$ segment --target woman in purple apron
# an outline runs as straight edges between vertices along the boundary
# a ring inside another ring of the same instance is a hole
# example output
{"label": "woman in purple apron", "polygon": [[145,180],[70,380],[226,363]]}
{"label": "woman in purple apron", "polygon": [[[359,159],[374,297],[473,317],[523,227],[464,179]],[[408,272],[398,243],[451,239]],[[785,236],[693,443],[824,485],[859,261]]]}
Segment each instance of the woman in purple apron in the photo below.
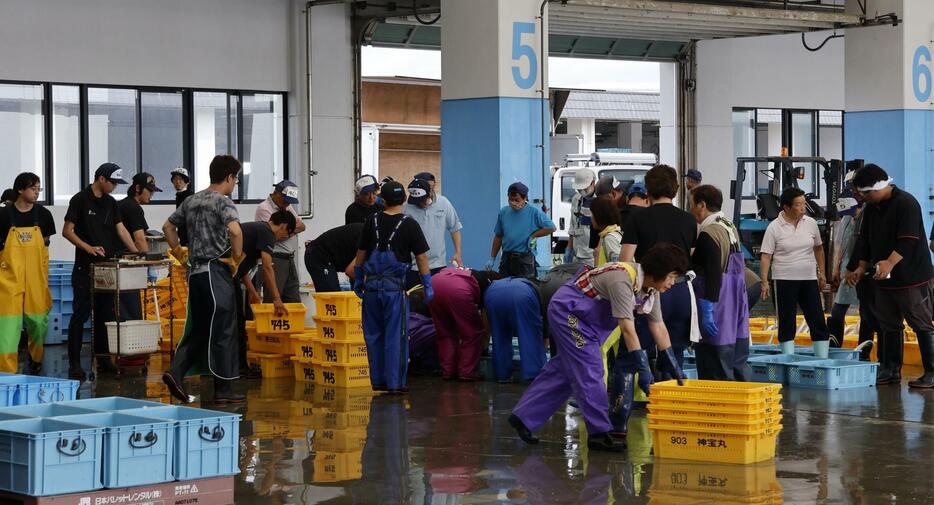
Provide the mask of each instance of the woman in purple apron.
{"label": "woman in purple apron", "polygon": [[662,319],[658,293],[666,291],[687,268],[687,257],[681,249],[670,244],[658,244],[646,253],[641,264],[613,262],[591,270],[585,269],[560,288],[552,298],[548,308],[549,325],[558,351],[557,356],[547,363],[515,407],[508,421],[526,443],[538,443],[533,435],[573,394],[583,415],[589,435],[587,445],[594,450],[621,451],[626,447],[612,437],[613,426],[610,420],[602,347],[608,336],[619,326],[627,355],[623,364],[629,377],[638,371],[640,387],[647,393],[653,380],[646,353],[640,346],[633,322],[634,313],[645,313],[654,324],[653,336],[660,351],[658,369],[679,379],[685,377],[673,355],[670,341]]}
{"label": "woman in purple apron", "polygon": [[693,189],[691,211],[699,225],[699,234],[692,260],[693,268],[699,274],[695,282],[701,341],[695,345],[698,373],[699,378],[709,380],[747,381],[751,378],[745,361],[748,356],[749,329],[748,324],[749,312],[746,288],[744,260],[740,248],[738,232],[733,224],[724,218],[721,209],[723,198],[721,191],[714,186],[704,185]]}

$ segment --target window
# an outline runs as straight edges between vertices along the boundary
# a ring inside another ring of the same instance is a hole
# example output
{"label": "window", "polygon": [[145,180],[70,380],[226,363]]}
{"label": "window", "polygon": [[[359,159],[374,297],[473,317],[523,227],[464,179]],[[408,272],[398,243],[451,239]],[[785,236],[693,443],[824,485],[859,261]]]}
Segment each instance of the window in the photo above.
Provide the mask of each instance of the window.
{"label": "window", "polygon": [[246,95],[242,96],[242,116],[243,138],[242,159],[243,167],[241,195],[246,199],[265,199],[271,191],[274,184],[283,179],[284,175],[283,128],[283,100],[280,94],[264,94]]}
{"label": "window", "polygon": [[181,92],[141,92],[140,97],[141,152],[142,170],[148,172],[154,176],[157,185],[165,191],[157,194],[153,199],[174,201],[174,193],[171,189],[171,170],[184,165],[183,98]]}
{"label": "window", "polygon": [[237,155],[236,142],[236,118],[237,98],[234,94],[228,98],[228,94],[223,92],[195,92],[193,100],[194,112],[194,135],[195,167],[193,172],[196,182],[196,190],[205,189],[209,184],[209,165],[215,155],[220,154],[230,154]]}
{"label": "window", "polygon": [[[44,142],[44,121],[42,109],[44,96],[43,85],[27,84],[0,84],[0,166],[4,167],[6,178],[0,182],[0,191],[13,186],[13,177],[22,172],[34,172],[42,177],[45,165]],[[44,198],[44,191],[40,198]]]}
{"label": "window", "polygon": [[[741,157],[756,157],[756,111],[752,109],[733,110],[732,117],[733,141],[733,153],[734,161]],[[743,197],[750,197],[755,196],[757,174],[755,164],[750,163],[743,166],[745,170],[742,191]]]}
{"label": "window", "polygon": [[569,175],[565,175],[561,177],[561,201],[565,203],[570,203],[572,198],[576,191],[573,187],[574,176],[573,173]]}
{"label": "window", "polygon": [[[88,110],[88,180],[93,183],[95,170],[104,162],[112,162],[120,166],[127,181],[138,171],[137,115],[138,95],[135,89],[87,88]],[[118,190],[113,196],[119,199],[125,196],[125,192]]]}
{"label": "window", "polygon": [[[790,112],[790,138],[791,136],[789,155],[795,157],[809,157],[816,156],[816,139],[815,112]],[[796,167],[804,168],[804,178],[798,180],[798,187],[806,193],[813,193],[819,197],[819,188],[817,184],[816,163],[796,163]]]}
{"label": "window", "polygon": [[[53,85],[52,90],[52,166],[55,174],[52,180],[52,204],[57,205],[65,205],[69,202],[71,197],[82,189],[81,172],[81,137],[80,88],[76,86],[65,86]],[[46,182],[45,188],[50,187]]]}

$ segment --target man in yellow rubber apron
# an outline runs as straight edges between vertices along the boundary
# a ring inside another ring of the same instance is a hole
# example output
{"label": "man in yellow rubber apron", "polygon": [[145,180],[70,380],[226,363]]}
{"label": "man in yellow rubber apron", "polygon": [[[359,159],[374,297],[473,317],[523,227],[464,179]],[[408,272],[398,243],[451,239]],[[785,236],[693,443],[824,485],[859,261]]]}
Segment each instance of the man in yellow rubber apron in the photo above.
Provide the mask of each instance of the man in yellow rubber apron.
{"label": "man in yellow rubber apron", "polygon": [[18,194],[17,201],[0,209],[0,232],[5,239],[0,257],[0,372],[16,373],[18,365],[18,350],[22,329],[26,330],[30,360],[30,373],[36,374],[40,371],[49,316],[52,302],[48,284],[49,255],[47,245],[48,238],[55,233],[55,225],[50,212],[36,202],[41,191],[39,177],[32,173],[21,173],[14,180],[14,189]]}

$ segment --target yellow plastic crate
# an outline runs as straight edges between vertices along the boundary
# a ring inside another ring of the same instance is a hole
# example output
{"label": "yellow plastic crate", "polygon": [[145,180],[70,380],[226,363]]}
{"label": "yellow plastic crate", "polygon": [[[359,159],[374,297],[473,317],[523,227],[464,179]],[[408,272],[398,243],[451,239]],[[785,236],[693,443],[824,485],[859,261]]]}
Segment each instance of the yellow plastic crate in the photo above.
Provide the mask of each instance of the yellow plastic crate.
{"label": "yellow plastic crate", "polygon": [[316,316],[322,320],[343,319],[355,319],[359,320],[362,316],[362,301],[353,291],[348,292],[313,293],[316,306]]}
{"label": "yellow plastic crate", "polygon": [[269,378],[290,377],[294,373],[292,364],[290,360],[291,356],[280,354],[269,354],[253,352],[247,352],[247,362],[250,367],[259,369],[263,378]]}
{"label": "yellow plastic crate", "polygon": [[255,320],[249,320],[245,322],[245,328],[248,339],[255,337],[257,333],[256,328],[256,324]]}
{"label": "yellow plastic crate", "polygon": [[677,381],[670,380],[652,384],[650,402],[661,400],[754,404],[773,399],[781,393],[781,384],[703,380],[684,380],[682,385],[678,385]]}
{"label": "yellow plastic crate", "polygon": [[772,427],[780,427],[782,415],[777,413],[759,416],[753,420],[720,419],[707,417],[700,415],[671,414],[650,412],[647,416],[650,423],[680,426],[687,428],[698,428],[712,431],[741,429],[746,430],[755,430]]}
{"label": "yellow plastic crate", "polygon": [[369,385],[365,387],[349,388],[339,388],[324,386],[315,386],[313,393],[313,402],[316,407],[323,407],[334,412],[361,411],[369,411],[372,401],[374,397],[374,393]]}
{"label": "yellow plastic crate", "polygon": [[306,359],[312,359],[314,356],[314,347],[313,345],[315,332],[307,330],[305,332],[296,335],[292,335],[290,340],[291,344],[291,354],[296,357]]}
{"label": "yellow plastic crate", "polygon": [[688,493],[710,493],[719,495],[724,499],[731,500],[735,497],[745,497],[770,496],[776,493],[782,493],[782,488],[777,479],[775,463],[770,461],[746,465],[736,465],[680,461],[658,461],[653,464],[651,492]]}
{"label": "yellow plastic crate", "polygon": [[682,400],[654,398],[650,399],[650,405],[670,410],[689,409],[687,410],[723,411],[728,408],[734,408],[743,410],[749,413],[761,412],[766,409],[772,409],[780,412],[782,396],[777,395],[760,401],[748,402],[731,402],[712,399],[710,401],[694,400]]}
{"label": "yellow plastic crate", "polygon": [[315,453],[312,481],[316,483],[336,482],[350,480],[356,480],[362,478],[362,451],[358,451],[345,453],[321,451]]}
{"label": "yellow plastic crate", "polygon": [[750,337],[753,343],[764,343],[777,342],[777,332],[773,330],[774,331],[758,331],[754,330],[750,332]]}
{"label": "yellow plastic crate", "polygon": [[295,380],[301,382],[315,382],[317,371],[311,359],[303,358],[292,356],[291,358],[292,368]]}
{"label": "yellow plastic crate", "polygon": [[317,342],[313,344],[314,349],[312,358],[316,363],[328,365],[368,365],[367,352],[367,347],[365,343]]}
{"label": "yellow plastic crate", "polygon": [[300,333],[304,330],[305,306],[300,303],[285,303],[287,314],[280,318],[275,317],[273,304],[255,304],[251,306],[254,314],[256,325],[257,334],[291,334]]}
{"label": "yellow plastic crate", "polygon": [[325,408],[316,408],[314,410],[314,414],[311,419],[311,427],[318,429],[341,429],[366,427],[369,422],[369,413],[356,411],[346,412],[335,412]]}
{"label": "yellow plastic crate", "polygon": [[719,422],[716,420],[733,421],[756,422],[763,418],[780,414],[782,407],[778,404],[766,404],[756,409],[751,409],[743,405],[725,405],[712,409],[705,404],[682,402],[674,404],[656,401],[648,405],[648,410],[652,413],[662,415],[694,416],[708,421]]}
{"label": "yellow plastic crate", "polygon": [[367,436],[366,428],[351,428],[349,429],[332,429],[316,430],[312,443],[314,451],[343,452],[363,451],[366,442]]}
{"label": "yellow plastic crate", "polygon": [[314,319],[318,332],[317,341],[326,342],[355,343],[364,343],[362,324],[362,320],[323,320],[316,317]]}
{"label": "yellow plastic crate", "polygon": [[370,385],[369,368],[367,365],[349,365],[345,366],[337,365],[324,365],[316,362],[315,367],[315,384],[322,386],[331,386],[343,388],[352,387],[359,387]]}
{"label": "yellow plastic crate", "polygon": [[292,335],[280,334],[257,334],[248,339],[248,350],[253,352],[271,354],[280,354],[291,355],[293,351],[291,339]]}
{"label": "yellow plastic crate", "polygon": [[749,464],[773,459],[775,455],[776,441],[780,428],[764,428],[760,430],[721,430],[715,431],[679,426],[662,425],[650,423],[648,428],[652,431],[653,447],[656,457],[697,461],[706,461],[722,463]]}

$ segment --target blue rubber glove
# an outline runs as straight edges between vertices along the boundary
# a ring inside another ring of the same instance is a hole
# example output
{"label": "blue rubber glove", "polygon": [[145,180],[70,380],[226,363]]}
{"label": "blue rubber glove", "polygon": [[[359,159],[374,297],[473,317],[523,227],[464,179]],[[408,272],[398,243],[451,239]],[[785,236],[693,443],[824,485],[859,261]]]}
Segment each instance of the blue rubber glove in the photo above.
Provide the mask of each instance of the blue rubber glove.
{"label": "blue rubber glove", "polygon": [[714,319],[714,310],[716,306],[716,303],[702,298],[698,298],[697,301],[699,321],[702,334],[705,338],[714,338],[719,336],[719,330]]}
{"label": "blue rubber glove", "polygon": [[433,299],[434,295],[432,284],[432,278],[431,274],[425,274],[421,276],[422,284],[424,288],[424,300],[425,304],[430,304]]}
{"label": "blue rubber glove", "polygon": [[638,384],[645,394],[649,396],[650,384],[654,383],[654,377],[649,366],[647,352],[642,349],[630,352],[631,360],[638,374]]}
{"label": "blue rubber glove", "polygon": [[659,351],[658,357],[656,362],[657,368],[660,373],[667,374],[677,380],[679,386],[683,385],[683,380],[687,378],[677,361],[672,346],[663,351]]}
{"label": "blue rubber glove", "polygon": [[571,247],[567,247],[563,259],[565,264],[569,264],[573,262],[574,258],[574,255],[573,250]]}
{"label": "blue rubber glove", "polygon": [[484,265],[484,269],[487,271],[492,271],[494,267],[495,259],[495,257],[491,257],[488,262]]}
{"label": "blue rubber glove", "polygon": [[365,282],[364,278],[365,276],[364,270],[362,266],[355,266],[353,270],[354,272],[354,276],[353,291],[359,298],[363,298]]}

